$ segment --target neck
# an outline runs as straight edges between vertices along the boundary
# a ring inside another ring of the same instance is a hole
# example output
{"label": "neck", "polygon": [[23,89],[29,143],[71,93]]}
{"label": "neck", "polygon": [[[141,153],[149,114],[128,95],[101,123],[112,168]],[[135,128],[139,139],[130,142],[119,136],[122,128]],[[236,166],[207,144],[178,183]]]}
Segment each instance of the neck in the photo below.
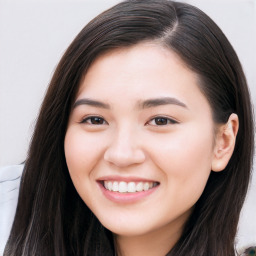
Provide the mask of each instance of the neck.
{"label": "neck", "polygon": [[185,217],[174,223],[170,223],[164,227],[158,229],[147,233],[142,235],[131,236],[121,235],[115,235],[115,240],[117,255],[120,256],[139,256],[143,255],[152,256],[163,256],[167,254],[173,247],[176,244],[182,233],[183,227],[186,220],[188,216],[183,216]]}

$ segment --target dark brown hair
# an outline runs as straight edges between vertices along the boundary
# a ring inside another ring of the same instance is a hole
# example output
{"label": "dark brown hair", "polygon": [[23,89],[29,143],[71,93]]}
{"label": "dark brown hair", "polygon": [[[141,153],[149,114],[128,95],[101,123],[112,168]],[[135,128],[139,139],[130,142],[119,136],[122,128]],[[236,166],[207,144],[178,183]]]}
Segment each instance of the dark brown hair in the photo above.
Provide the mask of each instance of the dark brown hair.
{"label": "dark brown hair", "polygon": [[77,92],[80,80],[96,57],[108,51],[122,47],[128,47],[143,41],[154,41],[177,53],[187,66],[199,76],[200,88],[210,103],[215,123],[226,123],[231,113],[236,113],[239,118],[239,130],[234,152],[225,170],[217,173],[212,172],[202,195],[196,204],[193,212],[184,229],[180,239],[168,255],[185,256],[230,256],[235,255],[234,242],[240,211],[245,198],[251,173],[254,140],[253,135],[253,120],[249,92],[241,66],[236,54],[226,37],[213,21],[200,10],[187,4],[164,0],[129,0],[119,4],[101,14],[89,23],[76,37],[63,56],[57,67],[42,105],[29,151],[21,181],[20,194],[15,218],[4,256],[19,255],[114,255],[114,248],[112,234],[102,226],[78,195],[71,181],[66,164],[63,144],[72,102]]}

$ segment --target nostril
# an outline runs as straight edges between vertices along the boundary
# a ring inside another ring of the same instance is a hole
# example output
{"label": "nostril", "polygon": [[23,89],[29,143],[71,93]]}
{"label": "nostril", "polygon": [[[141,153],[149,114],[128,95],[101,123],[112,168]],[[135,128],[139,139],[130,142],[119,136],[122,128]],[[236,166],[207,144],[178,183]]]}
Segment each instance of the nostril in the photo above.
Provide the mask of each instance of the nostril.
{"label": "nostril", "polygon": [[135,149],[134,151],[133,149],[125,150],[117,149],[113,150],[113,148],[107,149],[104,155],[104,160],[113,164],[120,167],[130,166],[128,165],[143,163],[145,160],[145,155],[142,150]]}

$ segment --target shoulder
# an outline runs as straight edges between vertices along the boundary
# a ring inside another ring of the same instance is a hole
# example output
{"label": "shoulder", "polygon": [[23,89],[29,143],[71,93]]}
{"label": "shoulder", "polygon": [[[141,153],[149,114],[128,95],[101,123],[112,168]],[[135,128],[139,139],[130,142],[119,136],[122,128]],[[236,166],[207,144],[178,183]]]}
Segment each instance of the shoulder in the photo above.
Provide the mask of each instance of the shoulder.
{"label": "shoulder", "polygon": [[21,175],[24,167],[24,164],[19,164],[21,165],[12,165],[1,167],[0,168],[0,182],[4,181],[5,180],[10,180]]}
{"label": "shoulder", "polygon": [[0,167],[0,228],[0,255],[2,255],[3,251],[9,235],[14,217],[18,200],[20,181],[24,165],[11,165],[13,166]]}
{"label": "shoulder", "polygon": [[7,203],[7,202],[12,200],[15,199],[18,194],[19,184],[20,184],[20,180],[24,165],[11,165],[13,166],[0,167],[0,207],[1,207]]}

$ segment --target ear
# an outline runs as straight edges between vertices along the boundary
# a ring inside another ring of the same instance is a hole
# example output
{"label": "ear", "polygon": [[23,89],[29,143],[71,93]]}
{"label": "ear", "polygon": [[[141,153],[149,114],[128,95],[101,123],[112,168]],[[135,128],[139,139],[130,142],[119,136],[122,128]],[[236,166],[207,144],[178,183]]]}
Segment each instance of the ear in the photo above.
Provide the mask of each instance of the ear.
{"label": "ear", "polygon": [[237,131],[238,133],[239,123],[238,117],[236,114],[232,113],[229,118],[228,123],[224,124],[219,127],[217,132],[216,139],[214,147],[214,153],[212,161],[212,171],[218,172],[224,170],[228,163],[233,153],[235,146]]}

